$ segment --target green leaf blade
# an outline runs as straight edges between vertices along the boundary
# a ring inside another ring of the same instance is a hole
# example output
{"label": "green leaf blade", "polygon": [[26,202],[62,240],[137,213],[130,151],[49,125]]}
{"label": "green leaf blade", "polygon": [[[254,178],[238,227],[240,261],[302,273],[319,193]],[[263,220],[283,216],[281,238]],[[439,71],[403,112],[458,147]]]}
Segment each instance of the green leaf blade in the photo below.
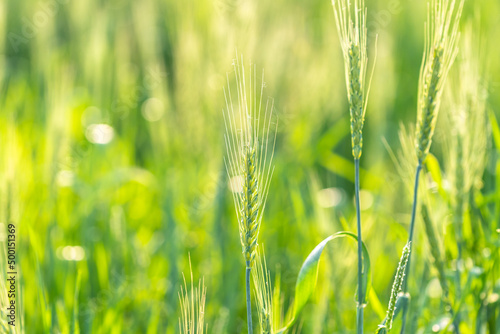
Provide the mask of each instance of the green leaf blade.
{"label": "green leaf blade", "polygon": [[[340,238],[350,238],[357,242],[357,237],[354,233],[348,232],[339,232],[328,237],[318,244],[308,256],[304,262],[299,272],[295,290],[295,298],[291,320],[289,322],[286,326],[276,333],[280,334],[291,328],[297,320],[298,316],[314,292],[316,287],[319,269],[319,261],[325,247],[331,241]],[[366,297],[369,294],[371,286],[371,271],[369,254],[364,242],[363,244],[363,289],[365,292],[365,298],[363,302],[366,304]]]}

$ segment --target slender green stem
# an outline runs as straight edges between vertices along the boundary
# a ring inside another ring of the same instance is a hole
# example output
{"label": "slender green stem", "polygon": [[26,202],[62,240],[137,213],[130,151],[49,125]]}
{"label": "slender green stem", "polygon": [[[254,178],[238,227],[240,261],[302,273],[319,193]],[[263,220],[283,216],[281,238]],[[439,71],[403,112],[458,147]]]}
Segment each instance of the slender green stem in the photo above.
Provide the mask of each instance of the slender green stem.
{"label": "slender green stem", "polygon": [[[417,167],[415,182],[414,191],[414,196],[410,229],[409,237],[410,247],[410,253],[406,269],[405,279],[403,285],[403,292],[406,293],[408,292],[408,277],[410,268],[411,250],[413,242],[414,230],[416,217],[416,213],[418,194],[419,175],[423,166],[420,161]],[[453,330],[455,334],[460,334],[459,327],[459,321],[456,314],[455,316],[452,308],[450,303],[449,308],[450,308],[449,312],[453,320],[454,328]],[[402,321],[401,334],[404,334],[405,329],[406,325],[406,319],[408,312],[409,302],[403,306]],[[446,303],[449,303],[448,296],[445,296]]]}
{"label": "slender green stem", "polygon": [[357,334],[363,334],[363,318],[364,304],[363,283],[362,277],[363,273],[362,262],[362,245],[361,222],[360,208],[359,191],[360,187],[359,182],[359,159],[355,159],[355,189],[356,211],[357,220],[358,248],[358,295],[357,318]]}
{"label": "slender green stem", "polygon": [[[458,255],[456,263],[455,280],[455,286],[456,290],[455,295],[455,300],[459,300],[461,297],[461,271],[460,269],[462,261],[462,240],[460,235],[457,239],[458,249]],[[455,315],[454,322],[454,327],[457,329],[461,321],[460,316],[460,309],[457,309],[457,314]],[[456,225],[457,229],[461,229],[461,226],[457,226]],[[458,232],[459,234],[462,232]]]}
{"label": "slender green stem", "polygon": [[[456,136],[457,154],[457,158],[455,174],[455,191],[456,201],[454,209],[454,216],[455,224],[454,222],[458,251],[458,255],[456,263],[455,279],[456,295],[455,297],[458,301],[461,297],[461,269],[463,254],[463,223],[465,187],[464,186],[464,169],[463,144],[461,136]],[[460,310],[458,310],[455,319],[455,327],[460,324]]]}
{"label": "slender green stem", "polygon": [[[411,264],[411,259],[413,244],[414,244],[413,239],[415,226],[416,214],[417,203],[418,197],[418,192],[419,178],[422,167],[422,163],[423,162],[419,161],[416,171],[414,190],[413,203],[409,235],[408,243],[410,244],[410,252],[407,265],[406,270],[405,278],[403,284],[403,292],[406,294],[408,291],[408,281]],[[407,310],[409,303],[407,303],[404,307],[402,315],[402,321],[401,334],[404,334],[405,329],[408,310]]]}
{"label": "slender green stem", "polygon": [[252,317],[251,303],[250,286],[250,276],[251,272],[250,261],[246,261],[246,294],[247,314],[247,320],[248,334],[253,334]]}

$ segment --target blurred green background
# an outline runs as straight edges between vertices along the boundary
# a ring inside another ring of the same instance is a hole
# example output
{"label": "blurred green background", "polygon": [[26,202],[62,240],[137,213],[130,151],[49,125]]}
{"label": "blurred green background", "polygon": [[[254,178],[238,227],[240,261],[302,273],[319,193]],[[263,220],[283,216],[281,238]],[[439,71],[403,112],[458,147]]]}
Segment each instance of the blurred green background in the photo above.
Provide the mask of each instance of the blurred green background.
{"label": "blurred green background", "polygon": [[[296,277],[304,258],[323,238],[340,230],[355,231],[353,196],[354,167],[352,161],[343,63],[331,3],[327,0],[145,0],[137,1],[115,0],[7,0],[0,2],[0,139],[1,223],[14,222],[18,230],[18,250],[20,302],[18,333],[178,333],[178,294],[183,272],[188,274],[190,253],[195,280],[204,276],[207,293],[206,317],[210,333],[245,333],[244,269],[234,209],[225,171],[222,109],[225,103],[222,90],[236,52],[265,70],[266,94],[274,98],[279,121],[274,174],[259,239],[265,246],[268,266],[273,276],[280,271],[285,305],[292,299]],[[378,33],[378,55],[365,124],[361,179],[363,232],[371,256],[375,296],[365,310],[366,328],[374,330],[383,318],[399,256],[407,238],[411,198],[386,149],[383,138],[397,151],[399,123],[410,124],[416,121],[417,87],[424,40],[425,2],[415,0],[367,0],[371,56],[374,50],[374,33]],[[356,256],[354,244],[345,242],[330,246],[321,266],[317,292],[301,316],[301,333],[353,333],[355,329],[355,306]],[[477,22],[477,38],[483,40],[484,65],[489,82],[488,109],[500,119],[500,47],[497,42],[500,31],[500,4],[497,0],[467,1],[462,23]],[[422,224],[417,225],[413,280],[409,282],[415,308],[411,320],[413,331],[425,333],[443,316]],[[500,222],[499,155],[493,142],[484,178],[485,208],[493,224]],[[455,249],[447,208],[435,223],[447,243],[448,268],[452,269]],[[474,333],[482,303],[465,297],[463,333]],[[499,270],[497,260],[485,261],[483,267],[494,268],[483,286],[488,296],[498,293]],[[445,117],[441,115],[432,151],[444,166]],[[498,244],[489,251],[498,259]],[[498,303],[492,303],[493,315],[498,314]],[[479,232],[471,228],[466,237]],[[443,102],[443,115],[450,104]]]}

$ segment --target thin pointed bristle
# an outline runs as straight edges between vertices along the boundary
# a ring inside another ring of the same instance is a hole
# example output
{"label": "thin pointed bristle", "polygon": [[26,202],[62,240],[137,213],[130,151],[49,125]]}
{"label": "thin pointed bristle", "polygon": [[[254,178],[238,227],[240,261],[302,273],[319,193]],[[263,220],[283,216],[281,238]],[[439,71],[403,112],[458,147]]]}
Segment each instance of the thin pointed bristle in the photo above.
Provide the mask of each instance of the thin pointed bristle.
{"label": "thin pointed bristle", "polygon": [[179,331],[183,334],[203,334],[206,330],[205,317],[206,288],[204,285],[204,278],[200,279],[197,286],[195,288],[190,255],[189,257],[190,279],[189,289],[184,273],[182,273],[183,284],[180,287],[180,291],[178,292],[181,316],[179,318]]}

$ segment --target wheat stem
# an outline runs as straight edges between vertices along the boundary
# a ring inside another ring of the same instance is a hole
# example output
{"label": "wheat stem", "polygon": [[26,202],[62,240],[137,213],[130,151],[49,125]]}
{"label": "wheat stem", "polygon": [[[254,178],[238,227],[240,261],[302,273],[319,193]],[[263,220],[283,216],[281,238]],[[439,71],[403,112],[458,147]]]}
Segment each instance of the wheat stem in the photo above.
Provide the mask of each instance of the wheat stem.
{"label": "wheat stem", "polygon": [[356,326],[358,334],[363,334],[363,317],[365,297],[362,284],[363,280],[361,222],[359,199],[359,160],[362,154],[363,142],[362,132],[370,88],[371,78],[366,78],[368,62],[367,33],[367,11],[364,0],[332,0],[336,24],[344,61],[346,86],[349,105],[352,152],[355,164],[355,189],[358,244],[358,293]]}
{"label": "wheat stem", "polygon": [[[420,161],[416,169],[416,174],[415,179],[413,200],[411,220],[410,225],[410,229],[408,242],[410,250],[408,256],[408,260],[405,271],[405,278],[407,278],[403,280],[403,289],[402,289],[405,294],[408,292],[408,276],[410,271],[411,261],[412,248],[416,216],[416,212],[418,197],[418,189],[420,173],[422,168],[422,164]],[[401,330],[401,334],[405,333],[406,318],[408,309],[408,303],[403,308],[403,312],[402,316],[403,318]]]}
{"label": "wheat stem", "polygon": [[360,188],[359,183],[359,159],[355,159],[355,189],[356,211],[357,220],[358,250],[358,294],[357,317],[357,334],[363,334],[363,329],[364,295],[362,281],[363,283],[363,269],[362,265],[363,261],[362,256],[362,245],[361,222],[360,206],[359,191]]}
{"label": "wheat stem", "polygon": [[250,278],[251,272],[250,261],[246,261],[246,297],[247,317],[247,321],[248,333],[251,334],[253,333],[252,314],[251,302],[250,289]]}
{"label": "wheat stem", "polygon": [[[462,140],[459,135],[456,137],[457,145],[457,157],[455,175],[456,198],[454,220],[454,224],[456,236],[457,248],[457,254],[455,276],[455,290],[456,288],[455,296],[456,300],[460,300],[461,296],[461,270],[463,255],[463,224],[464,202],[465,187],[464,186],[463,159],[463,151]],[[460,322],[460,313],[458,309],[455,319],[457,326]]]}

